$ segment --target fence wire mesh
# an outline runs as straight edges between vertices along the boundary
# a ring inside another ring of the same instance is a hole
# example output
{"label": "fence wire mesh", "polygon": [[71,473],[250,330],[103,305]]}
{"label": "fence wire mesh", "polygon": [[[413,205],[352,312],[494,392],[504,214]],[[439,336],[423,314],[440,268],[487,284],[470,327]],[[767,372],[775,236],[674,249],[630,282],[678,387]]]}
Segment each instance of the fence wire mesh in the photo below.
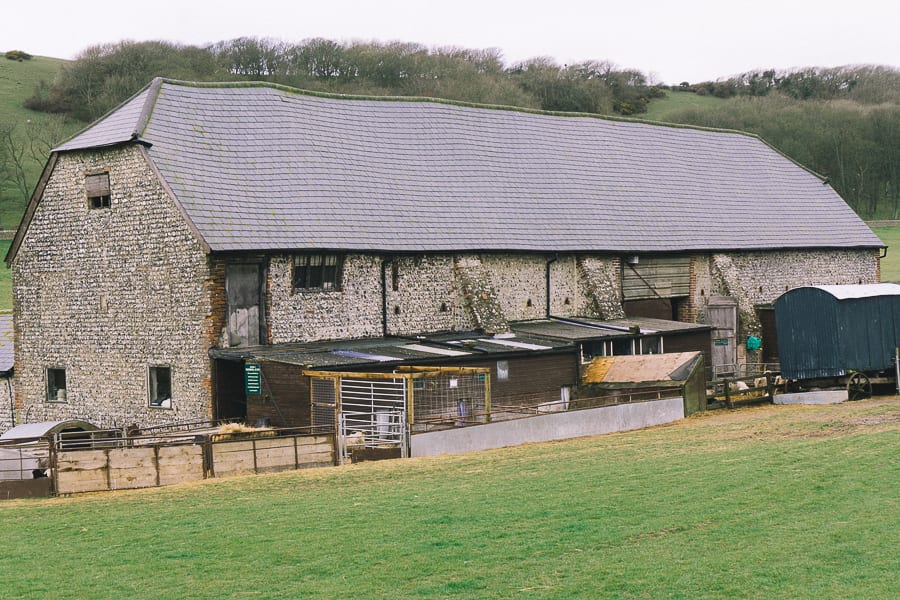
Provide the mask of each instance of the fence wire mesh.
{"label": "fence wire mesh", "polygon": [[487,384],[485,374],[441,374],[439,375],[415,379],[413,385],[414,424],[436,424],[460,426],[486,422],[488,418],[487,392]]}

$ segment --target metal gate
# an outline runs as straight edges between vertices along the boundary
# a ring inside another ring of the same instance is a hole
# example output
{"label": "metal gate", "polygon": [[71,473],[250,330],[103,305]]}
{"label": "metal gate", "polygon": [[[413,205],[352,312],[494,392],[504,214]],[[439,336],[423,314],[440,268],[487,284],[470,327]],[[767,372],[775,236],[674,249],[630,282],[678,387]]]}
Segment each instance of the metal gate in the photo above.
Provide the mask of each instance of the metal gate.
{"label": "metal gate", "polygon": [[342,460],[348,458],[351,447],[382,448],[400,448],[402,457],[408,457],[406,416],[407,380],[403,378],[393,379],[357,379],[341,378],[340,383],[340,395],[341,401],[339,439]]}

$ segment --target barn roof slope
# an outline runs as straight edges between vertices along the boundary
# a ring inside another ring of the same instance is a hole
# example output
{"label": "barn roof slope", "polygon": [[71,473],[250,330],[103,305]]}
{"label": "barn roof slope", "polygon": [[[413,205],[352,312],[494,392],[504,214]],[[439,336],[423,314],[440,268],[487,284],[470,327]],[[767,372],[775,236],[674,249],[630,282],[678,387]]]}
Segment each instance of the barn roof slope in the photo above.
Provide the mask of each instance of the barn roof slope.
{"label": "barn roof slope", "polygon": [[835,192],[819,178],[752,135],[577,115],[565,115],[419,99],[352,98],[313,94],[270,84],[202,84],[157,79],[136,96],[55,150],[61,152],[142,142],[179,203],[212,250],[375,250],[397,252],[448,251],[579,251],[660,252],[802,248],[876,248],[884,245]]}

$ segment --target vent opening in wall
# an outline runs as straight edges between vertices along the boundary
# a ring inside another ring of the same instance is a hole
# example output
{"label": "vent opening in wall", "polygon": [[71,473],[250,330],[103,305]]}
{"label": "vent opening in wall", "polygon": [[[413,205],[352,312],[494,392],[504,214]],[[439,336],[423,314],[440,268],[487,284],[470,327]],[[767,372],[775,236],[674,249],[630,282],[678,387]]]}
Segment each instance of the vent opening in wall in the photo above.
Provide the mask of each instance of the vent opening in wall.
{"label": "vent opening in wall", "polygon": [[394,307],[394,314],[396,315],[400,315],[401,311],[400,306],[398,305]]}
{"label": "vent opening in wall", "polygon": [[90,209],[108,209],[111,205],[111,200],[109,178],[109,173],[101,173],[97,174],[86,175],[85,180],[85,188],[88,201],[88,205]]}
{"label": "vent opening in wall", "polygon": [[571,301],[569,297],[566,297],[564,300],[564,305],[570,305],[571,303]]}
{"label": "vent opening in wall", "polygon": [[533,305],[533,303],[531,299],[529,298],[526,303],[526,307],[531,308]]}
{"label": "vent opening in wall", "polygon": [[444,313],[449,311],[447,303],[443,302],[442,302],[440,306],[440,312]]}

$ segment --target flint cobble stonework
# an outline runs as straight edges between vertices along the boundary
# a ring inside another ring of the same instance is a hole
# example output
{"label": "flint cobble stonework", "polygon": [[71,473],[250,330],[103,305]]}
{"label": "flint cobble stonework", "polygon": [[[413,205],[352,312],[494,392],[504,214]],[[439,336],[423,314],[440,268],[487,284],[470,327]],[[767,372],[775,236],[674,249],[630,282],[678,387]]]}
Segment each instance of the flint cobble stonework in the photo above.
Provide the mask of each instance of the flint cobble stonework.
{"label": "flint cobble stonework", "polygon": [[[506,332],[511,321],[584,315],[608,319],[622,318],[621,259],[617,256],[525,253],[390,255],[351,253],[344,257],[341,288],[333,291],[292,290],[292,254],[209,255],[164,188],[140,146],[59,155],[12,264],[15,322],[15,422],[81,418],[106,427],[208,419],[213,416],[210,347],[228,345],[226,275],[228,262],[258,261],[265,274],[263,318],[265,343],[305,342],[481,329],[490,332]],[[760,333],[756,306],[773,302],[783,291],[800,285],[876,283],[879,276],[877,255],[869,250],[722,253],[691,255],[690,296],[678,302],[679,317],[703,323],[709,296],[734,296],[739,304],[739,337]],[[172,408],[149,407],[149,367],[171,367]],[[85,190],[85,175],[108,171],[111,197],[110,208],[89,208]],[[66,397],[47,398],[47,369],[65,369]]]}
{"label": "flint cobble stonework", "polygon": [[12,377],[2,377],[0,380],[0,434],[15,425],[14,397],[13,382]]}
{"label": "flint cobble stonework", "polygon": [[[698,321],[705,321],[705,308],[711,296],[731,296],[737,300],[739,324],[738,337],[744,341],[749,335],[760,336],[763,330],[755,307],[771,304],[784,292],[797,287],[815,285],[878,284],[880,276],[877,253],[870,250],[839,250],[793,251],[787,250],[779,252],[746,252],[694,257],[694,273],[697,279],[692,282],[691,304],[697,308]],[[758,358],[755,353],[748,353],[743,345],[738,343],[738,361],[753,361]]]}
{"label": "flint cobble stonework", "polygon": [[[19,423],[80,417],[104,427],[123,426],[134,422],[146,425],[210,417],[210,367],[203,329],[211,315],[207,259],[200,244],[161,185],[139,146],[113,150],[63,154],[57,161],[12,266],[14,293],[16,398]],[[172,408],[149,407],[149,369],[152,365],[171,367]],[[89,209],[84,184],[86,173],[109,172],[111,202],[109,208]],[[66,393],[64,401],[47,401],[47,368],[65,369]]]}

